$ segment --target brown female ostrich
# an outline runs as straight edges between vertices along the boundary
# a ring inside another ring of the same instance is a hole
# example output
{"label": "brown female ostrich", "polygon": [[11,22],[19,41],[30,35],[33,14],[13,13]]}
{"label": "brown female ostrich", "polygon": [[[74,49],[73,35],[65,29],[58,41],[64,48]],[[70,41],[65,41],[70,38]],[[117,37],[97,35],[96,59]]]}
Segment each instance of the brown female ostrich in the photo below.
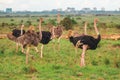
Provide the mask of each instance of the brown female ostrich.
{"label": "brown female ostrich", "polygon": [[[40,39],[41,41],[41,37],[36,34],[36,32],[35,32],[33,27],[31,27],[25,34],[17,38],[17,42],[18,42],[23,45],[23,48],[27,47],[26,56],[26,64],[28,64],[29,50],[30,46],[33,45],[33,46],[37,48],[36,49],[38,52],[37,47],[38,46]],[[41,35],[40,33],[39,35]]]}
{"label": "brown female ostrich", "polygon": [[50,31],[52,35],[52,39],[53,39],[57,38],[58,40],[58,46],[61,46],[59,45],[60,41],[60,40],[62,36],[63,30],[61,25],[60,24],[60,14],[57,14],[57,21],[58,25],[55,27],[54,25],[51,29],[50,27]]}
{"label": "brown female ostrich", "polygon": [[[15,41],[15,39],[25,34],[25,30],[23,30],[24,26],[22,23],[20,31],[19,29],[13,29],[12,32],[13,33],[7,34],[8,39],[13,40],[11,41]],[[16,53],[18,50],[19,42],[18,44],[16,41]],[[22,52],[24,52],[24,49],[22,47]]]}
{"label": "brown female ostrich", "polygon": [[73,32],[71,31],[69,31],[68,35],[70,42],[72,42],[74,46],[75,46],[82,49],[83,50],[81,55],[81,59],[80,66],[85,66],[85,61],[84,56],[85,58],[85,53],[87,49],[94,50],[98,47],[97,46],[101,39],[101,37],[97,28],[96,24],[98,20],[96,19],[94,19],[94,28],[97,34],[97,38],[95,38],[86,34],[86,29],[87,23],[85,23],[85,34],[80,36],[75,37],[73,36]]}
{"label": "brown female ostrich", "polygon": [[[12,35],[9,35],[8,33],[8,37],[14,41],[22,45],[23,48],[27,47],[27,49],[25,53],[26,55],[26,64],[28,64],[29,50],[29,49],[32,44],[35,48],[38,53],[37,47],[39,43],[39,42],[41,39],[42,35],[41,34],[41,30],[40,33],[38,34],[34,31],[34,27],[32,26],[31,26],[28,31],[25,32],[24,35],[21,36],[17,38]],[[40,30],[42,29],[38,29]]]}

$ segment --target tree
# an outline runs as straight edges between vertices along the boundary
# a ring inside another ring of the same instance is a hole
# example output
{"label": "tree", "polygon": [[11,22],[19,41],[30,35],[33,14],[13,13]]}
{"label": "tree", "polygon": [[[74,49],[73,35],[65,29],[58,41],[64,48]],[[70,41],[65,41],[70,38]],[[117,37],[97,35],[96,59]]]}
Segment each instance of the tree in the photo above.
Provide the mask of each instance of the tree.
{"label": "tree", "polygon": [[78,24],[77,23],[74,19],[71,19],[70,17],[66,17],[59,23],[64,26],[66,30],[72,29],[74,24]]}

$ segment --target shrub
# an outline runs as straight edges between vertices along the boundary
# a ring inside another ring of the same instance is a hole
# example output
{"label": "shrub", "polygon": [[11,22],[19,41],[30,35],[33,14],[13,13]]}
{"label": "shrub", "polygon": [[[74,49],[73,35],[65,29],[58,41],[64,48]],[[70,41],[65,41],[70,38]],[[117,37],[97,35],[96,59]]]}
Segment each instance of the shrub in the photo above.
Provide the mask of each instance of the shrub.
{"label": "shrub", "polygon": [[1,25],[2,27],[7,26],[8,26],[8,23],[2,22]]}
{"label": "shrub", "polygon": [[26,21],[25,25],[28,26],[30,26],[32,24],[31,21]]}
{"label": "shrub", "polygon": [[74,19],[69,18],[71,17],[66,17],[59,23],[62,24],[65,28],[67,30],[72,29],[74,24],[78,24],[77,23]]}
{"label": "shrub", "polygon": [[98,65],[98,62],[94,60],[92,61],[92,65]]}
{"label": "shrub", "polygon": [[75,18],[78,20],[79,20],[83,19],[80,17]]}
{"label": "shrub", "polygon": [[41,20],[38,19],[35,21],[39,22]]}
{"label": "shrub", "polygon": [[14,21],[14,19],[9,20],[12,21]]}
{"label": "shrub", "polygon": [[10,26],[14,26],[16,24],[12,23],[11,22]]}
{"label": "shrub", "polygon": [[56,25],[56,20],[54,19],[49,19],[48,22],[48,24]]}

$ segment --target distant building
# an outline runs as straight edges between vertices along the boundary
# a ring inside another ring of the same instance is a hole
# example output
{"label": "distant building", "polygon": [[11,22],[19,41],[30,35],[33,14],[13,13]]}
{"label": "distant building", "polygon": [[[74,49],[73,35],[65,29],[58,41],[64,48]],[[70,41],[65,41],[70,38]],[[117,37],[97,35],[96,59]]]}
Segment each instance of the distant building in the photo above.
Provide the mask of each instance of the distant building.
{"label": "distant building", "polygon": [[52,9],[52,12],[58,12],[58,10],[56,9]]}
{"label": "distant building", "polygon": [[75,12],[76,11],[75,8],[67,7],[68,8],[64,11],[69,12]]}
{"label": "distant building", "polygon": [[97,11],[97,8],[95,7],[94,6],[93,11]]}
{"label": "distant building", "polygon": [[120,7],[119,10],[120,12]]}
{"label": "distant building", "polygon": [[64,11],[60,8],[58,8],[57,11]]}
{"label": "distant building", "polygon": [[86,13],[90,12],[92,10],[89,8],[83,8],[82,11],[84,11]]}
{"label": "distant building", "polygon": [[0,10],[0,12],[5,12],[2,10]]}
{"label": "distant building", "polygon": [[105,8],[103,7],[102,6],[101,11],[105,11]]}
{"label": "distant building", "polygon": [[12,13],[12,8],[6,8],[6,13]]}

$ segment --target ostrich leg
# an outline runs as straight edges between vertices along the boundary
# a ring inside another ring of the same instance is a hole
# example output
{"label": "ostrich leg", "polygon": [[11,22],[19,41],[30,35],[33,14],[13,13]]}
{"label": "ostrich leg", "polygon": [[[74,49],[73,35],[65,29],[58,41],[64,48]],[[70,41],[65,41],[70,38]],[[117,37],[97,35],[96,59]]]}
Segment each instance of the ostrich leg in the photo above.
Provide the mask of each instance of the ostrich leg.
{"label": "ostrich leg", "polygon": [[42,59],[43,55],[43,49],[44,45],[42,44],[41,48],[41,52],[40,56]]}
{"label": "ostrich leg", "polygon": [[29,54],[29,47],[27,47],[26,56],[26,64],[28,64],[28,60]]}
{"label": "ostrich leg", "polygon": [[60,50],[60,40],[62,36],[61,35],[58,39],[58,50]]}
{"label": "ostrich leg", "polygon": [[36,52],[38,53],[39,52],[37,47],[34,47]]}
{"label": "ostrich leg", "polygon": [[18,52],[18,48],[19,44],[17,42],[16,44],[16,52]]}
{"label": "ostrich leg", "polygon": [[80,39],[76,44],[75,49],[75,53],[77,53],[78,48],[81,43],[80,44]]}
{"label": "ostrich leg", "polygon": [[83,45],[83,50],[81,56],[81,61],[80,65],[81,67],[85,66],[85,53],[87,49],[88,45]]}

